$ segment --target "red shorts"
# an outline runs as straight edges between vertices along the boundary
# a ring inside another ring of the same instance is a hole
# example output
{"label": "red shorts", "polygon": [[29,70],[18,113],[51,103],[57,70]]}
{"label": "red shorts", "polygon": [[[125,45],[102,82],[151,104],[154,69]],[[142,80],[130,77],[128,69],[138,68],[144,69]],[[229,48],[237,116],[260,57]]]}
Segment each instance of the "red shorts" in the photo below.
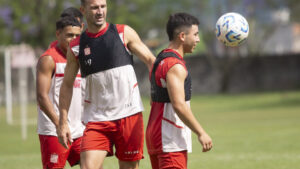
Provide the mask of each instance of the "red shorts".
{"label": "red shorts", "polygon": [[165,153],[150,155],[151,165],[152,165],[152,169],[187,169],[187,151],[182,151],[180,152],[175,152]]}
{"label": "red shorts", "polygon": [[42,159],[43,168],[46,169],[60,168],[64,168],[67,159],[71,167],[75,165],[80,163],[80,151],[81,137],[74,140],[73,139],[72,145],[69,146],[69,149],[64,148],[59,142],[57,136],[39,135]]}
{"label": "red shorts", "polygon": [[126,161],[135,161],[139,160],[143,158],[144,129],[143,128],[143,119],[142,112],[134,115],[117,120],[113,121],[95,122],[91,122],[87,123],[82,140],[81,148],[81,152],[85,151],[94,150],[103,150],[108,152],[108,156],[113,156],[113,146],[115,146],[116,151],[116,155],[119,160]]}

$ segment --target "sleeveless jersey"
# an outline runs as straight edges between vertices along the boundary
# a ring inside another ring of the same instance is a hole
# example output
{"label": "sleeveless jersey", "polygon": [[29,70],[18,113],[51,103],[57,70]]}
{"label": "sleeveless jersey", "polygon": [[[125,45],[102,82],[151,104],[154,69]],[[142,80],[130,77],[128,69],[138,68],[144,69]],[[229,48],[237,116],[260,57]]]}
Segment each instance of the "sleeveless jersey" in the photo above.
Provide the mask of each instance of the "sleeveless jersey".
{"label": "sleeveless jersey", "polygon": [[[152,101],[159,102],[170,102],[170,100],[167,89],[165,87],[157,85],[155,73],[158,66],[163,60],[169,57],[172,57],[182,60],[178,55],[172,52],[162,51],[157,57],[152,69],[151,77],[150,82],[151,80],[151,95]],[[186,101],[190,100],[191,96],[191,77],[189,71],[184,83],[185,95],[185,99]]]}
{"label": "sleeveless jersey", "polygon": [[[55,70],[52,78],[50,91],[49,92],[49,97],[54,107],[55,112],[59,117],[59,96],[60,88],[62,84],[64,75],[64,71],[66,64],[66,58],[64,54],[56,47],[50,47],[41,57],[48,55],[52,57],[55,63]],[[82,105],[82,79],[80,74],[78,74],[74,82],[73,89],[73,95],[68,114],[68,122],[72,137],[74,139],[82,136],[84,128],[84,126],[81,121]],[[48,135],[57,136],[55,126],[45,113],[41,110],[38,105],[38,126],[37,130],[38,134],[43,135]]]}
{"label": "sleeveless jersey", "polygon": [[84,109],[83,119],[85,123],[93,121],[110,121],[120,119],[143,111],[143,107],[136,77],[132,64],[132,57],[126,47],[124,40],[124,25],[107,24],[105,29],[96,34],[93,34],[86,31],[78,38],[71,42],[70,47],[73,53],[80,63],[80,68],[82,73],[86,78],[86,85]]}
{"label": "sleeveless jersey", "polygon": [[[175,152],[187,150],[189,152],[191,152],[191,131],[180,119],[177,115],[171,103],[170,103],[167,91],[166,93],[162,92],[159,96],[165,100],[160,100],[156,97],[160,93],[156,93],[157,95],[151,94],[154,100],[157,100],[152,102],[151,110],[146,133],[146,141],[149,155],[156,154],[167,152]],[[154,63],[150,76],[152,92],[161,92],[164,88],[166,91],[166,76],[168,71],[176,64],[181,64],[187,70],[184,62],[182,56],[175,51],[171,49],[166,49],[161,52],[157,58],[156,62],[157,68]],[[191,80],[188,72],[188,75],[185,81],[185,99],[187,104],[190,105],[191,87]],[[158,87],[162,89],[155,90]],[[154,85],[158,86],[153,88],[153,84]]]}

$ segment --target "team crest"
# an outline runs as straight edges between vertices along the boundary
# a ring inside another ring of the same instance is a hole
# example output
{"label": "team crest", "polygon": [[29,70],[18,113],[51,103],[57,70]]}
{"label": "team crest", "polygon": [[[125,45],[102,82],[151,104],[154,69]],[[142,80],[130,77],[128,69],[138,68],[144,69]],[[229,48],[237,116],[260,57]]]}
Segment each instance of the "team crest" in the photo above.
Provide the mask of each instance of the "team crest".
{"label": "team crest", "polygon": [[89,47],[87,46],[84,50],[84,54],[86,55],[90,55],[91,53],[91,51]]}

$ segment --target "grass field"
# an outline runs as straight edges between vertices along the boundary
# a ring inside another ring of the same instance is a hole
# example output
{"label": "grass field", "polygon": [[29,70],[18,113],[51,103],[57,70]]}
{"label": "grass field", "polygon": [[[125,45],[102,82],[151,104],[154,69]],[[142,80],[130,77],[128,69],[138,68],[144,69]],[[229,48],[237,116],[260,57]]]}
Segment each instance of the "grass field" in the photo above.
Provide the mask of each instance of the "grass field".
{"label": "grass field", "polygon": [[[195,135],[193,135],[193,153],[189,154],[189,169],[300,169],[300,91],[294,91],[292,92],[260,93],[232,95],[215,95],[193,96],[191,104],[193,112],[213,139],[214,144],[213,151],[206,153],[202,153],[200,144],[197,141]],[[41,163],[38,137],[36,133],[36,108],[33,103],[28,109],[29,124],[28,131],[28,139],[22,142],[18,107],[14,107],[14,125],[8,126],[5,121],[5,108],[0,106],[0,131],[1,135],[0,144],[0,168],[11,169],[38,169],[42,168]],[[119,168],[115,157],[110,157],[105,160],[104,165],[105,169]],[[140,168],[145,169],[150,169],[150,162],[145,148],[145,159],[141,161]],[[149,113],[149,100],[144,97],[145,107],[144,117],[146,125]],[[80,167],[74,167],[74,169],[78,169]],[[67,165],[67,169],[71,168]]]}

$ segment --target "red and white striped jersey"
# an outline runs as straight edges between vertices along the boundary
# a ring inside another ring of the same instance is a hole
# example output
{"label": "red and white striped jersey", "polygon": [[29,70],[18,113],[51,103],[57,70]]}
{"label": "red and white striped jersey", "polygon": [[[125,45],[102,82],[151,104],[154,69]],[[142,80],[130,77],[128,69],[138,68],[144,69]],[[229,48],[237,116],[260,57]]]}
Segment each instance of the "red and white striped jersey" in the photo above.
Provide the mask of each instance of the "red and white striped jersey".
{"label": "red and white striped jersey", "polygon": [[[81,121],[82,111],[83,110],[82,105],[83,100],[82,97],[82,88],[84,87],[84,83],[79,71],[74,82],[73,89],[73,95],[68,114],[68,121],[73,140],[75,138],[81,137],[83,133],[84,127]],[[49,97],[54,107],[56,114],[59,115],[59,96],[60,88],[62,84],[64,76],[64,72],[67,60],[65,55],[55,46],[48,49],[41,57],[47,56],[51,56],[55,63],[55,68],[51,83],[51,87],[49,93]],[[38,105],[38,126],[37,130],[38,134],[45,135],[50,135],[57,136],[55,126],[45,113],[41,110]]]}
{"label": "red and white striped jersey", "polygon": [[[176,152],[186,150],[190,153],[192,149],[191,136],[191,131],[180,119],[177,115],[173,108],[171,103],[157,102],[152,102],[150,115],[147,127],[146,134],[146,140],[148,152],[150,155],[154,154],[158,154],[164,152]],[[176,64],[180,64],[186,67],[184,62],[174,57],[168,57],[160,62],[156,70],[155,75],[155,80],[157,85],[161,87],[166,88],[166,76],[168,71]],[[164,52],[172,52],[181,58],[183,57],[175,51],[170,49],[165,49]],[[190,101],[186,101],[187,104],[190,105]],[[150,74],[151,77],[151,71]]]}

